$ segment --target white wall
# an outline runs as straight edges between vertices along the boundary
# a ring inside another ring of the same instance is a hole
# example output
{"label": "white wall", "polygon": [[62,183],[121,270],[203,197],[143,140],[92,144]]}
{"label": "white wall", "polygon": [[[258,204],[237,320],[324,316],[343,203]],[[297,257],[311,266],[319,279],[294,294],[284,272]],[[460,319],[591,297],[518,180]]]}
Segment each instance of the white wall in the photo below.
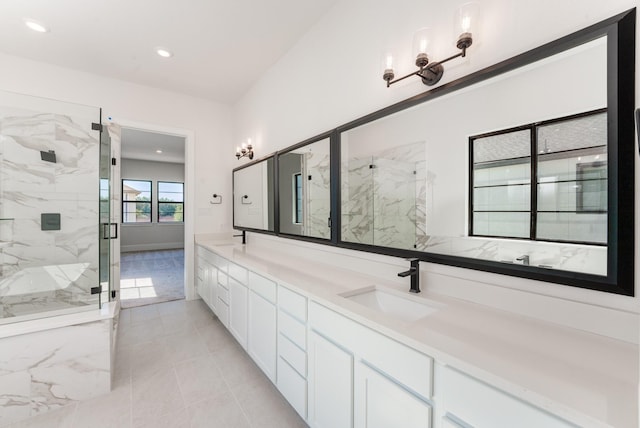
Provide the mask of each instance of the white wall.
{"label": "white wall", "polygon": [[[435,59],[454,54],[453,13],[458,2],[399,0],[392,4],[381,0],[341,0],[279,62],[265,72],[263,76],[235,106],[235,137],[253,136],[255,150],[260,156],[299,142],[374,111],[428,90],[418,79],[408,79],[388,89],[382,80],[380,63],[381,53],[389,47],[396,48],[397,63],[406,65],[396,70],[397,76],[412,71],[411,44],[413,31],[429,24],[441,38],[436,43]],[[451,267],[423,264],[423,278],[428,289],[634,342],[638,342],[638,325],[639,299]],[[614,0],[607,2],[596,0],[544,0],[533,2],[522,0],[483,0],[483,20],[467,58],[447,64],[443,83],[473,72],[578,30],[636,6],[633,0]],[[361,253],[336,251],[342,256],[335,258],[337,263],[349,264],[347,254],[360,262],[351,265],[369,268],[372,261],[385,261],[390,267],[384,274],[393,276],[393,269],[405,265],[404,261]],[[273,246],[278,243],[283,247],[302,246],[311,254],[317,246],[280,239],[256,237],[253,242],[266,241]],[[329,247],[317,250],[328,260]],[[636,226],[636,243],[639,234]]]}
{"label": "white wall", "polygon": [[[157,188],[158,181],[177,182],[184,182],[184,164],[127,159],[122,159],[121,166],[121,179],[147,180],[152,181],[152,222],[141,224],[121,224],[121,252],[184,248],[184,224],[158,223]],[[114,183],[116,187],[121,183]]]}

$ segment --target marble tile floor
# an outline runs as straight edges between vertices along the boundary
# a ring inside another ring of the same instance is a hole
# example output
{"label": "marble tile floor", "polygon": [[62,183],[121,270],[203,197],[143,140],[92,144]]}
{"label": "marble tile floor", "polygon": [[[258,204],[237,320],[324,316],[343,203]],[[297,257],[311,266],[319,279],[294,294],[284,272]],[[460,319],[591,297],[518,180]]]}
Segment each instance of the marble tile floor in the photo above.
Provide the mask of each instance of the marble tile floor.
{"label": "marble tile floor", "polygon": [[301,428],[308,427],[201,300],[191,301],[181,300],[122,310],[115,360],[115,376],[111,393],[54,410],[8,426],[10,428],[181,428]]}
{"label": "marble tile floor", "polygon": [[120,265],[121,271],[120,290],[122,308],[128,308],[181,299],[185,299],[184,290],[184,250],[179,248],[174,250],[167,250],[132,252],[122,253]]}

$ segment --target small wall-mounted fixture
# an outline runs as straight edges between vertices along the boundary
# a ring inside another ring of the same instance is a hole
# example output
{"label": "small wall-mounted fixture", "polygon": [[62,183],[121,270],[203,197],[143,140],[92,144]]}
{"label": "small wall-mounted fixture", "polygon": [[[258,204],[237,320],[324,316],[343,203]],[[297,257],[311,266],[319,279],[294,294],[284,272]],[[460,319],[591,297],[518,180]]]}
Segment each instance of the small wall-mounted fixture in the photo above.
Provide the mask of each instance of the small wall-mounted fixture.
{"label": "small wall-mounted fixture", "polygon": [[241,147],[237,147],[236,154],[235,154],[238,160],[244,157],[248,157],[250,160],[253,159],[254,155],[253,149],[250,138],[247,143],[243,143]]}
{"label": "small wall-mounted fixture", "polygon": [[394,80],[395,74],[394,72],[393,55],[389,54],[385,54],[383,61],[384,72],[383,77],[389,87],[390,85],[415,75],[421,78],[424,84],[430,86],[434,85],[439,82],[443,75],[444,71],[442,64],[459,57],[465,57],[467,49],[471,46],[473,41],[472,32],[477,23],[478,18],[479,6],[477,2],[470,2],[462,5],[458,8],[455,19],[456,32],[460,31],[456,46],[460,52],[445,59],[440,61],[430,61],[428,52],[429,52],[432,39],[430,29],[426,27],[419,30],[414,34],[413,47],[413,52],[416,58],[415,65],[420,68],[414,72]]}
{"label": "small wall-mounted fixture", "polygon": [[48,162],[55,163],[56,163],[56,155],[54,150],[50,150],[46,152],[44,151],[40,151],[41,156],[41,160]]}
{"label": "small wall-mounted fixture", "polygon": [[247,195],[243,195],[241,198],[241,204],[246,205],[252,204],[252,202],[248,200],[249,196]]}
{"label": "small wall-mounted fixture", "polygon": [[219,194],[215,194],[215,192],[212,196],[213,200],[210,201],[210,204],[222,204],[222,196]]}

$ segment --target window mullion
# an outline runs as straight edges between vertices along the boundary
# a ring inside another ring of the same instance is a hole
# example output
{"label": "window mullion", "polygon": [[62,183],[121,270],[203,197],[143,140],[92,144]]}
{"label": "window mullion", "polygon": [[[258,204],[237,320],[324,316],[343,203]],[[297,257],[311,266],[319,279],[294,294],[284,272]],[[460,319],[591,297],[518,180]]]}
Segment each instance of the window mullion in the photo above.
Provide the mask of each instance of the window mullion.
{"label": "window mullion", "polygon": [[531,175],[530,180],[531,184],[530,191],[530,240],[536,240],[537,236],[537,201],[538,189],[537,174],[538,170],[537,141],[537,129],[536,124],[532,125],[530,130],[531,134],[531,160],[530,164],[531,168]]}

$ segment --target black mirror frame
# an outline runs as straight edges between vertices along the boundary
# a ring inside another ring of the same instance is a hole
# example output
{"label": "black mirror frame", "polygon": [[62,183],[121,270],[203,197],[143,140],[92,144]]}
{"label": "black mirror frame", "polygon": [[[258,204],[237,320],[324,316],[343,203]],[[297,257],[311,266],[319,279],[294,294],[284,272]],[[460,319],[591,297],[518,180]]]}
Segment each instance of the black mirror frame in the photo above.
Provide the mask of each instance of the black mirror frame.
{"label": "black mirror frame", "polygon": [[[287,233],[280,231],[280,212],[279,171],[279,161],[280,157],[290,152],[325,139],[329,139],[330,149],[330,168],[332,168],[334,156],[333,148],[331,143],[333,132],[329,131],[310,138],[299,143],[276,152],[276,166],[275,170],[276,175],[275,186],[275,199],[276,213],[275,218],[277,235],[284,237],[311,242],[316,242],[325,244],[333,242],[331,239]],[[332,172],[329,177],[331,181],[330,188],[330,200],[332,205],[335,192],[334,187],[334,177]],[[333,217],[330,213],[331,222],[333,225]],[[331,235],[333,238],[333,227],[331,227]],[[330,212],[334,212],[333,207],[331,207]]]}
{"label": "black mirror frame", "polygon": [[[234,230],[246,231],[274,235],[276,234],[276,219],[277,209],[274,213],[273,222],[274,220],[274,230],[269,230],[253,228],[237,225],[236,224],[235,201],[236,201],[235,176],[236,172],[258,164],[264,161],[274,160],[273,171],[274,176],[271,182],[275,183],[277,171],[277,163],[275,159],[275,154],[270,154],[265,156],[244,164],[243,165],[232,170],[232,222]],[[275,197],[274,199],[274,210],[275,208]]]}
{"label": "black mirror frame", "polygon": [[[564,37],[469,75],[443,85],[365,116],[275,153],[275,199],[274,232],[237,227],[235,229],[271,234],[297,240],[310,241],[343,248],[406,258],[417,258],[423,261],[566,285],[630,296],[634,296],[635,222],[635,125],[634,121],[635,87],[635,22],[636,12],[634,8]],[[609,201],[608,212],[607,276],[511,264],[461,257],[341,241],[340,171],[341,133],[398,112],[559,53],[603,36],[607,36],[607,94],[609,173],[608,186]],[[278,167],[278,155],[328,137],[330,137],[331,175],[331,240],[279,233]]]}

